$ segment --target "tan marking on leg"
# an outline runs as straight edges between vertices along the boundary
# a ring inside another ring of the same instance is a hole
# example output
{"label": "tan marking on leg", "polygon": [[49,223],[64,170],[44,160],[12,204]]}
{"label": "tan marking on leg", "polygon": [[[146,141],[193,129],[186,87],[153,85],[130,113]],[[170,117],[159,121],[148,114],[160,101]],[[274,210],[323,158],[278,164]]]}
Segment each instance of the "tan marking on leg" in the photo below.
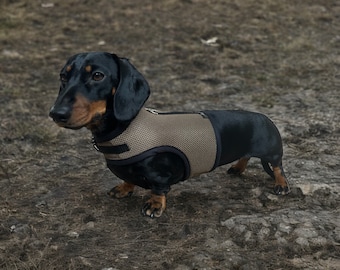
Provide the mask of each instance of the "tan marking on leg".
{"label": "tan marking on leg", "polygon": [[240,158],[236,164],[232,165],[230,169],[229,168],[228,173],[233,174],[241,174],[245,171],[247,164],[249,160],[249,158]]}
{"label": "tan marking on leg", "polygon": [[245,171],[247,164],[249,160],[248,158],[241,158],[233,167],[239,171],[241,173]]}
{"label": "tan marking on leg", "polygon": [[166,207],[166,197],[164,194],[162,195],[151,194],[151,198],[147,201],[146,202],[142,210],[142,212],[143,214],[152,218],[155,217],[160,217],[165,209]]}
{"label": "tan marking on leg", "polygon": [[66,71],[69,72],[72,70],[72,65],[68,65],[66,68]]}
{"label": "tan marking on leg", "polygon": [[282,176],[280,167],[273,167],[273,170],[275,178],[275,185],[278,186],[278,185],[283,187],[287,186],[286,179]]}
{"label": "tan marking on leg", "polygon": [[112,94],[113,96],[116,92],[116,88],[112,88]]}
{"label": "tan marking on leg", "polygon": [[112,188],[108,193],[109,196],[117,198],[122,198],[131,196],[131,195],[133,192],[135,185],[125,182],[121,184],[116,186],[117,187]]}
{"label": "tan marking on leg", "polygon": [[273,167],[273,170],[275,179],[275,183],[274,190],[276,194],[281,195],[285,195],[289,193],[290,191],[288,182],[284,175],[283,175],[280,167]]}

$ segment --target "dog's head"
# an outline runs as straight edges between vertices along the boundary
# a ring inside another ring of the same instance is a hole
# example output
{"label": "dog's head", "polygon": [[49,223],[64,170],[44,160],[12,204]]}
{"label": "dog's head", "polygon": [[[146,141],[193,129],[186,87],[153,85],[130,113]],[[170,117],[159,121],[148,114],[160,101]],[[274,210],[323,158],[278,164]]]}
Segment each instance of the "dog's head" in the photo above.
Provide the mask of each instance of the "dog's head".
{"label": "dog's head", "polygon": [[105,117],[108,113],[113,114],[115,121],[126,122],[132,120],[138,113],[151,93],[147,82],[144,78],[127,59],[117,57],[116,55],[102,52],[78,53],[70,58],[60,72],[60,88],[58,96],[50,111],[49,115],[58,125],[66,128],[77,129],[84,127],[94,130],[100,125]]}

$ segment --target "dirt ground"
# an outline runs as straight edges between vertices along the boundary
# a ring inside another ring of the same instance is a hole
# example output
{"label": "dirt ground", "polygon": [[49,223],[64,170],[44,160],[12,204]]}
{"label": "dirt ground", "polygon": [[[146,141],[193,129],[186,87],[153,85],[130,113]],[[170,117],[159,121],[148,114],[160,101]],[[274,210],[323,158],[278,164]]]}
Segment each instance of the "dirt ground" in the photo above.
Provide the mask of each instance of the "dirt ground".
{"label": "dirt ground", "polygon": [[[84,0],[58,1],[0,0],[0,269],[7,269],[226,269],[340,269],[340,179],[339,175],[340,95],[340,2],[335,0],[288,0],[284,1],[264,0],[194,0],[134,1]],[[147,106],[163,110],[244,109],[266,113],[279,127],[284,143],[284,167],[292,187],[292,194],[279,198],[272,193],[272,182],[262,169],[258,160],[254,159],[241,177],[226,175],[227,166],[174,186],[168,196],[168,208],[160,219],[145,218],[140,213],[141,205],[148,198],[149,192],[139,188],[130,199],[114,200],[105,193],[120,182],[106,167],[103,156],[91,148],[91,134],[86,130],[74,131],[58,128],[48,117],[48,111],[57,96],[59,71],[69,56],[82,51],[109,51],[129,58],[149,81],[152,91]]]}

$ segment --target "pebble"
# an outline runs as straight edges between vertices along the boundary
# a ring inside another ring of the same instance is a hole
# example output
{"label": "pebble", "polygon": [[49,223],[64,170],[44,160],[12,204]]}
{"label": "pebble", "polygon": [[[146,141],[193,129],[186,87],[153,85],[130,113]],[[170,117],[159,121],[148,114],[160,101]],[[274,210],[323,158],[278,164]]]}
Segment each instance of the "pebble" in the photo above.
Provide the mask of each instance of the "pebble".
{"label": "pebble", "polygon": [[299,237],[294,241],[301,246],[306,247],[310,246],[309,245],[309,243],[307,239],[302,237]]}
{"label": "pebble", "polygon": [[267,238],[270,234],[271,230],[269,228],[265,227],[264,227],[262,228],[261,228],[258,234],[258,238],[261,240],[263,240]]}
{"label": "pebble", "polygon": [[286,233],[291,233],[289,232],[293,229],[292,228],[291,226],[287,224],[282,222],[283,223],[279,223],[278,225],[278,229],[277,227],[278,231],[280,231]]}
{"label": "pebble", "polygon": [[95,223],[92,221],[88,222],[87,221],[86,226],[87,228],[91,228],[91,229],[95,227]]}
{"label": "pebble", "polygon": [[318,237],[310,239],[310,243],[314,246],[323,246],[327,244],[327,239],[325,237],[319,236]]}
{"label": "pebble", "polygon": [[67,237],[68,236],[72,238],[78,238],[79,237],[79,233],[78,233],[74,231],[71,231],[67,233]]}
{"label": "pebble", "polygon": [[300,228],[298,228],[294,230],[294,232],[298,237],[305,238],[311,238],[319,236],[317,234],[317,233],[314,228],[302,227]]}

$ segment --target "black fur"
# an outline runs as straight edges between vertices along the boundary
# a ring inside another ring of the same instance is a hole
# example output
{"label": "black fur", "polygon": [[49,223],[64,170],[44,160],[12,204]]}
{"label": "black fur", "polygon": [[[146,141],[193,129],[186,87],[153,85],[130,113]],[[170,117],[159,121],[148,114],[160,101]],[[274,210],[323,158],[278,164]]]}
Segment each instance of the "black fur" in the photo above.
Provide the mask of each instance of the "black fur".
{"label": "black fur", "polygon": [[[50,115],[57,124],[66,128],[78,129],[85,126],[91,130],[97,142],[107,141],[122,133],[138,113],[149,96],[150,90],[147,82],[144,78],[128,60],[109,53],[94,52],[77,54],[69,59],[60,74],[61,78],[61,84],[59,94],[54,105],[50,111]],[[228,173],[242,173],[247,161],[251,157],[260,158],[264,169],[276,182],[274,191],[278,194],[287,194],[289,189],[282,166],[282,144],[280,135],[274,124],[265,116],[261,114],[243,111],[217,111],[212,110],[204,112],[213,124],[218,142],[221,146],[217,153],[215,167],[229,163],[239,159],[243,161],[229,169]],[[131,164],[117,163],[107,165],[112,172],[127,183],[140,186],[152,190],[152,194],[163,196],[170,190],[170,186],[185,179],[188,174],[183,160],[172,152],[156,152]],[[154,202],[149,201],[143,208],[143,213],[150,216],[160,216],[166,206],[153,206]],[[132,194],[131,185],[122,186],[113,190],[113,194]],[[156,196],[155,202],[160,203],[162,197]],[[269,164],[273,167],[274,171],[270,168]]]}
{"label": "black fur", "polygon": [[[114,57],[118,63],[120,73],[119,84],[116,92],[114,96],[114,106],[113,106],[115,118],[119,121],[129,121],[134,118],[142,107],[149,96],[150,90],[147,82],[141,74],[136,70],[134,66],[130,64],[128,60],[122,58],[120,59],[115,56]],[[130,78],[127,80],[124,78]]]}

